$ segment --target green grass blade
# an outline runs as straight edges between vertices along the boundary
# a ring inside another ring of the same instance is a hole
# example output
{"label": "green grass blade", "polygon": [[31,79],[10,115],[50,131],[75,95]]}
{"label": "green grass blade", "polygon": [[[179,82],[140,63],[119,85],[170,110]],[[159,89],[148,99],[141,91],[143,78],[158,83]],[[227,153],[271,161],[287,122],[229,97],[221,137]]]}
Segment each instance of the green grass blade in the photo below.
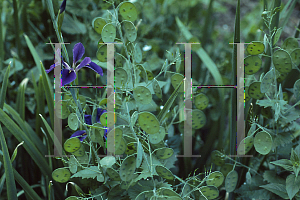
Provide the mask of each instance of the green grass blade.
{"label": "green grass blade", "polygon": [[34,59],[34,61],[39,71],[39,74],[41,74],[41,69],[40,58],[31,41],[26,34],[24,34],[25,40],[30,51]]}
{"label": "green grass blade", "polygon": [[20,83],[18,90],[17,99],[16,107],[17,105],[17,111],[19,112],[20,116],[24,121],[25,119],[25,92],[27,84],[29,80],[30,79],[26,78]]}
{"label": "green grass blade", "polygon": [[[13,168],[12,167],[14,177],[15,179],[21,186],[28,195],[33,199],[38,200],[42,200],[39,196],[31,187],[17,171]],[[2,162],[3,164],[4,159],[2,155],[0,155],[0,162]],[[17,194],[16,192],[15,194]]]}
{"label": "green grass blade", "polygon": [[45,176],[50,176],[51,172],[47,162],[46,163],[45,155],[41,155],[43,154],[38,150],[30,139],[18,126],[1,108],[0,110],[0,120],[3,124],[16,138],[19,142],[20,142],[24,141],[24,145],[23,145],[26,150]]}
{"label": "green grass blade", "polygon": [[10,64],[9,64],[4,76],[4,78],[1,90],[0,99],[0,109],[3,109],[4,104],[5,100],[7,87],[8,85],[8,81],[10,69]]}
{"label": "green grass blade", "polygon": [[290,19],[290,17],[292,13],[293,12],[297,1],[292,0],[288,0],[290,1],[287,3],[282,11],[282,15],[280,15],[280,19],[278,20],[282,23],[280,23],[280,27],[282,27],[283,28],[287,23]]}
{"label": "green grass blade", "polygon": [[52,140],[53,144],[54,142],[54,133],[52,129],[51,128],[48,123],[41,114],[39,115],[43,122],[47,130],[49,135]]}
{"label": "green grass blade", "polygon": [[[4,49],[3,34],[4,25],[3,24],[1,19],[0,21],[0,72],[3,69],[4,55],[5,54]],[[0,16],[2,16],[2,4],[0,7]],[[1,2],[3,5],[2,1]]]}
{"label": "green grass blade", "polygon": [[17,193],[15,181],[14,179],[13,168],[11,163],[9,154],[5,139],[4,134],[0,124],[0,140],[2,148],[3,156],[3,162],[5,171],[6,179],[7,191],[7,195],[8,199],[13,200],[17,200]]}

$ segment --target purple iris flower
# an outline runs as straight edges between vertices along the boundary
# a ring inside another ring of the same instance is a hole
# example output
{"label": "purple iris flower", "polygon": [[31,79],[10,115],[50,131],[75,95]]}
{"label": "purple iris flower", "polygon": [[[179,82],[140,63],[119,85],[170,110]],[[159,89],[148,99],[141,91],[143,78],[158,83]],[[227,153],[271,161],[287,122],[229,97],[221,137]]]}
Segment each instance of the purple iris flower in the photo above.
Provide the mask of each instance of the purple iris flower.
{"label": "purple iris flower", "polygon": [[66,5],[66,0],[64,0],[61,5],[59,10],[60,12],[60,14],[65,11]]}
{"label": "purple iris flower", "polygon": [[86,131],[82,130],[78,130],[80,131],[76,131],[76,132],[72,134],[70,138],[76,137],[82,142],[87,136]]}
{"label": "purple iris flower", "polygon": [[[61,72],[62,78],[62,86],[63,86],[70,83],[75,80],[77,76],[76,75],[77,71],[81,69],[83,67],[87,67],[93,70],[97,73],[103,76],[103,72],[102,68],[95,63],[91,61],[92,60],[88,57],[85,57],[80,64],[76,66],[77,63],[82,57],[85,52],[85,49],[82,43],[78,43],[74,45],[73,52],[73,63],[72,68],[65,62],[62,59],[62,63],[65,68],[61,70],[63,71]],[[50,67],[46,72],[48,73],[54,69],[55,68],[55,64],[54,64],[50,66]],[[57,52],[61,57],[59,49]]]}

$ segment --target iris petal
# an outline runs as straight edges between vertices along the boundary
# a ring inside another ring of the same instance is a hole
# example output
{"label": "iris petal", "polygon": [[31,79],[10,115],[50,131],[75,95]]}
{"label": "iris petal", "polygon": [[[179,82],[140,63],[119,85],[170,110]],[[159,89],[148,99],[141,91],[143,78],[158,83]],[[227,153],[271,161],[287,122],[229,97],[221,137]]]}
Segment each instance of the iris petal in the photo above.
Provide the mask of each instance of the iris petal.
{"label": "iris petal", "polygon": [[85,52],[85,50],[83,44],[79,42],[80,43],[75,44],[73,50],[73,63],[76,64],[82,57]]}
{"label": "iris petal", "polygon": [[82,142],[87,136],[86,131],[82,130],[78,130],[80,131],[77,131],[70,136],[70,138],[76,137]]}
{"label": "iris petal", "polygon": [[[48,70],[44,70],[48,73],[50,72],[55,68],[55,64],[53,64],[53,66],[52,64]],[[57,62],[57,64],[58,64],[58,63]]]}
{"label": "iris petal", "polygon": [[84,66],[90,68],[91,69],[100,75],[103,76],[103,72],[102,68],[95,63],[94,62],[90,62],[87,66]]}
{"label": "iris petal", "polygon": [[76,79],[76,74],[74,70],[72,69],[62,69],[62,86],[63,86],[70,83]]}
{"label": "iris petal", "polygon": [[77,66],[79,67],[76,67],[76,71],[75,69],[76,72],[83,67],[87,65],[91,62],[91,59],[89,57],[85,57],[83,61]]}
{"label": "iris petal", "polygon": [[90,115],[84,115],[85,123],[91,125],[92,125],[92,116]]}

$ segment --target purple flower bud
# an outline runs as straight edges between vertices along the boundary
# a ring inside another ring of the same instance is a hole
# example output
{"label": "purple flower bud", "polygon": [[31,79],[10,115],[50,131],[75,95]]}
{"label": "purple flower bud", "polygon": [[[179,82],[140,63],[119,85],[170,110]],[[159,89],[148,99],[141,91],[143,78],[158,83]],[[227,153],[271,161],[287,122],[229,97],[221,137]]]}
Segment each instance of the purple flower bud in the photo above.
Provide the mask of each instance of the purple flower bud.
{"label": "purple flower bud", "polygon": [[66,5],[66,0],[64,0],[61,5],[59,11],[60,11],[59,15],[60,14],[65,11]]}

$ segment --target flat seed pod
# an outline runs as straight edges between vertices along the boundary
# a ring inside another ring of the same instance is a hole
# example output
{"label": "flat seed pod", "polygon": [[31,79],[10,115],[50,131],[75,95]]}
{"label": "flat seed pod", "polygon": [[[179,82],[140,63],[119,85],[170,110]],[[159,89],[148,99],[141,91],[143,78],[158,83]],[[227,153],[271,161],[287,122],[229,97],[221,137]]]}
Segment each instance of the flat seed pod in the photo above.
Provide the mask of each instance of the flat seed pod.
{"label": "flat seed pod", "polygon": [[276,32],[274,36],[273,43],[273,47],[279,40],[281,35],[282,29],[282,27],[280,27],[280,28],[276,30]]}
{"label": "flat seed pod", "polygon": [[273,63],[275,67],[279,72],[283,73],[287,73],[291,71],[292,69],[292,61],[290,56],[288,52],[282,49],[278,50],[273,53]]}
{"label": "flat seed pod", "polygon": [[136,167],[136,159],[134,155],[133,156],[129,156],[124,159],[122,164],[120,168],[120,174],[121,180],[125,181],[129,181],[133,178]]}
{"label": "flat seed pod", "polygon": [[138,44],[135,44],[134,51],[133,55],[136,63],[140,63],[142,60],[142,53],[141,49]]}
{"label": "flat seed pod", "polygon": [[139,168],[141,164],[143,159],[143,155],[144,151],[142,145],[140,141],[138,141],[137,148],[137,153],[136,164],[136,168]]}
{"label": "flat seed pod", "polygon": [[249,44],[246,49],[249,54],[252,55],[256,55],[260,54],[264,52],[264,45],[263,43],[258,41],[258,42],[253,41],[252,44]]}
{"label": "flat seed pod", "polygon": [[89,162],[89,157],[87,153],[85,153],[84,156],[76,157],[77,161],[81,164],[88,164]]}
{"label": "flat seed pod", "polygon": [[80,150],[81,144],[80,140],[76,137],[72,137],[65,141],[64,146],[65,151],[71,153],[77,151],[79,148]]}
{"label": "flat seed pod", "polygon": [[246,86],[244,92],[244,98],[245,102],[249,101],[251,98],[248,93],[249,89],[249,86]]}
{"label": "flat seed pod", "polygon": [[260,57],[259,56],[255,56],[251,55],[249,56],[244,59],[245,73],[245,74],[250,75],[254,74],[259,71],[262,65],[262,61]]}
{"label": "flat seed pod", "polygon": [[137,86],[133,91],[133,95],[136,101],[141,104],[147,104],[151,103],[152,99],[152,95],[149,89],[144,86]]}
{"label": "flat seed pod", "polygon": [[253,82],[249,87],[248,93],[250,97],[256,99],[260,99],[264,97],[264,93],[261,93],[260,88],[261,82]]}
{"label": "flat seed pod", "polygon": [[208,105],[209,104],[209,100],[207,96],[203,93],[199,93],[201,94],[196,95],[194,99],[194,101],[196,108],[200,110],[204,110]]}
{"label": "flat seed pod", "polygon": [[214,186],[203,186],[199,188],[201,189],[200,190],[205,197],[209,200],[212,199],[216,199],[219,195],[219,190]]}
{"label": "flat seed pod", "polygon": [[136,40],[137,36],[137,31],[133,23],[129,21],[123,21],[122,23],[125,34],[125,37],[129,40],[127,41],[134,42]]}
{"label": "flat seed pod", "polygon": [[244,155],[248,153],[249,151],[253,146],[253,136],[248,136],[242,140],[239,145],[237,150],[237,154],[240,155]]}
{"label": "flat seed pod", "polygon": [[160,148],[156,150],[156,154],[157,158],[162,159],[166,159],[172,156],[174,152],[172,148],[163,147],[165,148]]}
{"label": "flat seed pod", "polygon": [[73,155],[77,157],[84,156],[85,152],[85,149],[83,144],[81,144],[80,148],[74,152],[72,152]]}
{"label": "flat seed pod", "polygon": [[299,47],[298,40],[296,38],[288,37],[290,38],[286,38],[282,45],[282,48],[289,52],[291,52],[295,49]]}
{"label": "flat seed pod", "polygon": [[291,58],[293,63],[297,66],[299,66],[300,64],[300,48],[296,48],[298,49],[294,49],[291,53]]}
{"label": "flat seed pod", "polygon": [[279,75],[277,79],[277,82],[280,83],[287,77],[288,73],[279,73]]}
{"label": "flat seed pod", "polygon": [[125,154],[130,155],[135,154],[133,153],[137,153],[136,142],[130,142],[129,144],[128,142],[126,149]]}
{"label": "flat seed pod", "polygon": [[289,100],[288,93],[287,92],[283,92],[283,100],[288,102]]}
{"label": "flat seed pod", "polygon": [[224,165],[225,161],[225,159],[222,155],[218,150],[214,150],[211,154],[211,161],[215,164],[219,166],[220,166]]}
{"label": "flat seed pod", "polygon": [[76,156],[71,156],[69,160],[68,161],[68,166],[71,173],[74,174],[77,172],[78,166],[77,161],[75,157]]}
{"label": "flat seed pod", "polygon": [[187,118],[189,124],[191,123],[193,124],[191,124],[193,129],[199,129],[203,127],[206,123],[206,117],[204,113],[200,110],[196,109],[193,109],[192,112],[192,116],[188,115]]}
{"label": "flat seed pod", "polygon": [[121,68],[117,68],[116,70],[115,68],[115,85],[116,87],[120,87],[124,86],[127,82],[128,78],[128,75],[125,69]]}
{"label": "flat seed pod", "polygon": [[271,150],[272,146],[273,143],[272,138],[270,134],[264,131],[261,131],[255,135],[254,142],[254,146],[257,152],[263,155],[264,155],[268,154]]}
{"label": "flat seed pod", "polygon": [[266,73],[262,80],[260,88],[261,92],[262,93],[266,93],[269,89],[274,81],[274,75],[275,77],[274,70],[272,69]]}
{"label": "flat seed pod", "polygon": [[107,24],[103,27],[101,35],[102,37],[103,42],[105,43],[114,42],[114,41],[116,37],[116,29],[114,25],[110,23],[108,24]]}
{"label": "flat seed pod", "polygon": [[138,122],[140,126],[146,133],[150,134],[154,134],[158,132],[160,128],[159,123],[159,122],[156,117],[156,116],[149,112],[143,112],[139,114],[138,118]]}
{"label": "flat seed pod", "polygon": [[106,172],[112,181],[121,181],[120,175],[119,174],[115,169],[111,168],[107,168],[107,171]]}
{"label": "flat seed pod", "polygon": [[224,176],[225,178],[229,172],[233,170],[233,165],[229,163],[225,163],[224,166],[223,164],[220,170],[221,172]]}
{"label": "flat seed pod", "polygon": [[[102,125],[106,127],[110,127],[114,125],[116,123],[117,119],[115,113],[109,113],[109,114],[107,112],[103,113],[100,117],[100,121]],[[114,122],[112,121],[108,121],[107,118],[108,120],[108,115],[110,115],[114,118]]]}
{"label": "flat seed pod", "polygon": [[127,20],[132,22],[136,20],[137,18],[137,11],[135,5],[129,2],[124,2],[120,5],[119,9],[120,15],[124,18],[122,19]]}
{"label": "flat seed pod", "polygon": [[126,149],[126,143],[124,138],[122,138],[119,148],[115,151],[116,156],[117,155],[121,155],[125,153]]}
{"label": "flat seed pod", "polygon": [[61,103],[61,116],[60,114],[61,119],[65,119],[69,117],[68,116],[70,115],[70,112],[68,108],[68,102],[66,101],[60,101]]}
{"label": "flat seed pod", "polygon": [[147,73],[144,67],[142,66],[144,65],[139,64],[135,66],[141,71],[139,75],[143,78],[146,84],[148,83],[148,78]]}
{"label": "flat seed pod", "polygon": [[113,129],[107,134],[107,150],[110,152],[115,152],[119,147],[121,143],[123,135],[123,132],[121,128],[117,127]]}
{"label": "flat seed pod", "polygon": [[157,80],[155,78],[152,84],[155,95],[159,98],[162,99],[162,91],[159,85]]}
{"label": "flat seed pod", "polygon": [[155,149],[153,150],[165,147],[165,145],[164,141],[161,141],[157,144],[151,144],[152,149]]}
{"label": "flat seed pod", "polygon": [[[173,75],[172,75],[171,79],[171,83],[175,90],[177,87],[181,82],[184,78],[184,76],[182,74],[176,73]],[[184,92],[184,85],[182,85],[179,90],[179,92]]]}
{"label": "flat seed pod", "polygon": [[99,103],[99,106],[102,106],[107,104],[107,98],[103,98]]}
{"label": "flat seed pod", "polygon": [[70,171],[68,169],[64,168],[59,168],[55,170],[52,173],[52,178],[57,182],[63,183],[67,182],[70,179],[71,175]]}
{"label": "flat seed pod", "polygon": [[107,60],[107,45],[103,45],[99,47],[96,53],[96,55],[97,59],[101,62],[106,62]]}
{"label": "flat seed pod", "polygon": [[207,181],[206,179],[206,183],[208,186],[211,185],[216,187],[220,187],[218,186],[222,185],[223,181],[224,181],[224,177],[222,173],[218,171],[216,171],[214,172],[209,175]]}
{"label": "flat seed pod", "polygon": [[165,179],[172,180],[174,179],[174,176],[170,170],[163,166],[157,165],[155,168],[158,175]]}
{"label": "flat seed pod", "polygon": [[165,130],[162,126],[160,126],[159,131],[153,134],[149,135],[149,139],[151,144],[157,144],[163,140],[165,136],[166,135]]}
{"label": "flat seed pod", "polygon": [[234,191],[236,187],[238,179],[238,173],[234,170],[233,170],[229,172],[226,177],[225,182],[225,188],[228,193],[229,191],[229,193]]}
{"label": "flat seed pod", "polygon": [[68,127],[69,125],[70,129],[75,130],[77,130],[78,126],[78,121],[76,113],[71,113],[68,117]]}
{"label": "flat seed pod", "polygon": [[102,32],[103,27],[107,24],[105,20],[106,19],[104,19],[100,17],[96,17],[98,18],[94,18],[93,22],[92,20],[92,25],[95,31],[99,34],[103,33]]}
{"label": "flat seed pod", "polygon": [[293,91],[294,89],[294,95],[297,101],[299,101],[300,99],[300,79],[298,79],[294,84]]}
{"label": "flat seed pod", "polygon": [[147,75],[148,79],[148,80],[152,80],[154,77],[153,73],[150,71],[146,70]]}

